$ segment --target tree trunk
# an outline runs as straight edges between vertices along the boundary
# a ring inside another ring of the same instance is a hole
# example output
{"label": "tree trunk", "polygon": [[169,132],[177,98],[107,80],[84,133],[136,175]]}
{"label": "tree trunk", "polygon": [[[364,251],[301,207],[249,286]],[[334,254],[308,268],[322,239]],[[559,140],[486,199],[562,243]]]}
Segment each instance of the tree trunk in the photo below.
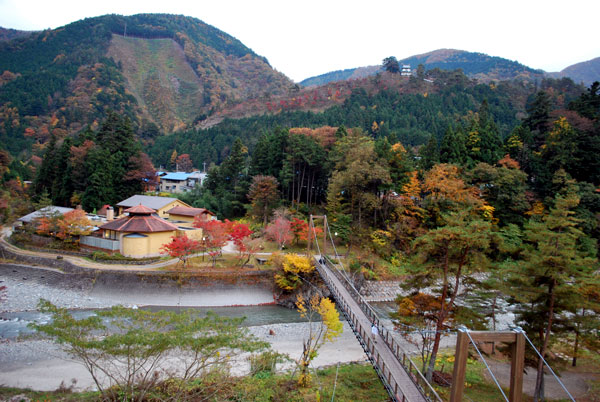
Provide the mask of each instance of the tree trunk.
{"label": "tree trunk", "polygon": [[579,322],[576,324],[575,333],[575,341],[573,355],[572,363],[572,367],[576,367],[577,360],[578,354],[580,331],[581,322],[583,319],[585,315],[585,308],[582,308],[582,311],[581,321]]}
{"label": "tree trunk", "polygon": [[555,297],[554,288],[556,285],[556,279],[553,279],[549,286],[549,292],[550,296],[549,303],[548,322],[545,331],[541,347],[540,354],[542,357],[538,361],[536,384],[534,395],[534,402],[540,401],[544,400],[544,379],[543,372],[544,364],[543,357],[545,356],[553,322],[553,317],[554,301]]}

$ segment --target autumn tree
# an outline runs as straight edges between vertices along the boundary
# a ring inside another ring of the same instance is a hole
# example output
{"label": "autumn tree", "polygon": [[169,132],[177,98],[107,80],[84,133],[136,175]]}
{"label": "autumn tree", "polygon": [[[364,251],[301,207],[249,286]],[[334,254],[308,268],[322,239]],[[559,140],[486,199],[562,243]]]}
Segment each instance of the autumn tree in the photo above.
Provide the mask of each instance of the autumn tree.
{"label": "autumn tree", "polygon": [[217,257],[221,254],[221,249],[227,242],[229,238],[227,224],[218,220],[205,220],[199,217],[196,217],[193,224],[194,227],[202,229],[203,233],[203,242],[202,246],[210,250],[209,253],[213,262],[213,269],[215,266]]}
{"label": "autumn tree", "polygon": [[429,358],[426,377],[431,381],[443,330],[448,328],[447,323],[456,307],[457,300],[477,284],[477,274],[485,270],[488,263],[486,253],[490,246],[491,223],[466,209],[459,211],[443,216],[444,225],[430,231],[414,240],[413,245],[413,253],[411,261],[407,266],[410,278],[403,287],[417,292],[423,289],[429,288],[429,292],[439,300],[439,309],[432,314],[431,318],[435,323],[435,336]]}
{"label": "autumn tree", "polygon": [[174,258],[178,258],[182,263],[184,269],[187,264],[189,257],[194,254],[198,252],[201,248],[201,244],[198,240],[191,239],[186,235],[184,234],[179,236],[171,236],[171,242],[164,244],[161,248],[161,253],[166,254]]}
{"label": "autumn tree", "polygon": [[308,320],[309,332],[303,343],[303,350],[298,362],[300,369],[298,384],[303,387],[311,385],[312,379],[308,371],[310,363],[317,357],[319,348],[327,342],[331,342],[341,334],[343,330],[343,326],[338,313],[333,302],[327,298],[321,297],[315,294],[307,300],[301,295],[297,296],[296,306],[302,317]]}
{"label": "autumn tree", "polygon": [[193,168],[193,163],[191,159],[189,154],[185,153],[178,156],[177,155],[176,162],[176,170],[179,171],[188,172],[192,172]]}
{"label": "autumn tree", "polygon": [[247,197],[251,203],[252,211],[255,216],[261,217],[264,225],[266,226],[269,217],[273,209],[277,204],[280,198],[278,189],[279,184],[276,178],[272,176],[257,175],[253,177]]}
{"label": "autumn tree", "polygon": [[90,234],[93,226],[91,222],[87,217],[85,212],[81,209],[75,209],[64,214],[58,221],[58,227],[59,229],[55,236],[60,239],[70,241],[72,237]]}
{"label": "autumn tree", "polygon": [[279,250],[282,250],[285,245],[292,240],[293,236],[291,229],[291,222],[287,219],[283,217],[278,217],[270,224],[269,224],[265,230],[265,233],[268,239],[274,241],[278,244]]}

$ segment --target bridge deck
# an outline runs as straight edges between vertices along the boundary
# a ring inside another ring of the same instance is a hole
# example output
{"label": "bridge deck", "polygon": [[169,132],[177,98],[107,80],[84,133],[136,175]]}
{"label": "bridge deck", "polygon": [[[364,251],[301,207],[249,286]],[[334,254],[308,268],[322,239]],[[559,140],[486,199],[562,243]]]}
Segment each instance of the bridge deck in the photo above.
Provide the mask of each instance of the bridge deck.
{"label": "bridge deck", "polygon": [[[415,402],[428,400],[416,384],[421,374],[412,372],[409,374],[402,364],[401,359],[407,365],[407,356],[399,351],[399,347],[385,330],[377,337],[376,342],[372,342],[371,331],[371,324],[377,317],[369,317],[361,307],[361,301],[354,298],[342,281],[325,263],[321,263],[321,256],[315,256],[318,271],[335,297],[339,306],[344,312],[359,341],[365,350],[378,374],[383,381],[393,399],[398,401]],[[407,367],[411,367],[409,362]]]}

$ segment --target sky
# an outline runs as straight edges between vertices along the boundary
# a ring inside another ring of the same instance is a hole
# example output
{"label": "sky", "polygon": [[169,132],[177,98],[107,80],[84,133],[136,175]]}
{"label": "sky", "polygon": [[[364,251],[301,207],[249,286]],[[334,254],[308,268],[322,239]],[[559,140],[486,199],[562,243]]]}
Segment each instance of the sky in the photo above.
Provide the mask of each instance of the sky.
{"label": "sky", "polygon": [[559,71],[572,64],[600,57],[597,18],[600,13],[600,1],[594,0],[502,0],[426,0],[420,1],[344,0],[305,0],[299,1],[273,0],[143,0],[103,0],[99,1],[73,0],[36,1],[30,0],[0,0],[0,27],[26,30],[39,30],[59,27],[80,19],[107,14],[168,13],[195,17],[235,37],[258,54],[266,57],[274,68],[297,82],[309,77],[340,69],[380,64],[385,57],[394,56],[400,59],[442,48],[451,48],[483,53],[517,61],[530,67],[547,71]]}

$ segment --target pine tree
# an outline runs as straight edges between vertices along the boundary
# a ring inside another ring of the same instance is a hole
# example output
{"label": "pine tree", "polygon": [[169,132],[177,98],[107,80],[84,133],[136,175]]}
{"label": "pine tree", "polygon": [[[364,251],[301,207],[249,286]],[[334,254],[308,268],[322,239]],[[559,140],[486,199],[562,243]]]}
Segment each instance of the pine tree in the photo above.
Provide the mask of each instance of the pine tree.
{"label": "pine tree", "polygon": [[[564,196],[556,195],[554,208],[540,221],[533,218],[526,224],[524,234],[524,245],[520,261],[509,261],[504,264],[504,272],[508,285],[506,291],[519,305],[519,318],[524,328],[536,342],[541,355],[546,357],[551,341],[551,337],[555,322],[562,312],[566,312],[570,301],[581,296],[582,285],[591,282],[598,261],[586,251],[581,249],[582,240],[585,236],[578,227],[579,222],[574,216],[573,209],[579,204],[579,199],[572,191]],[[543,361],[538,358],[536,386],[534,396],[535,401],[544,399],[543,372]]]}

